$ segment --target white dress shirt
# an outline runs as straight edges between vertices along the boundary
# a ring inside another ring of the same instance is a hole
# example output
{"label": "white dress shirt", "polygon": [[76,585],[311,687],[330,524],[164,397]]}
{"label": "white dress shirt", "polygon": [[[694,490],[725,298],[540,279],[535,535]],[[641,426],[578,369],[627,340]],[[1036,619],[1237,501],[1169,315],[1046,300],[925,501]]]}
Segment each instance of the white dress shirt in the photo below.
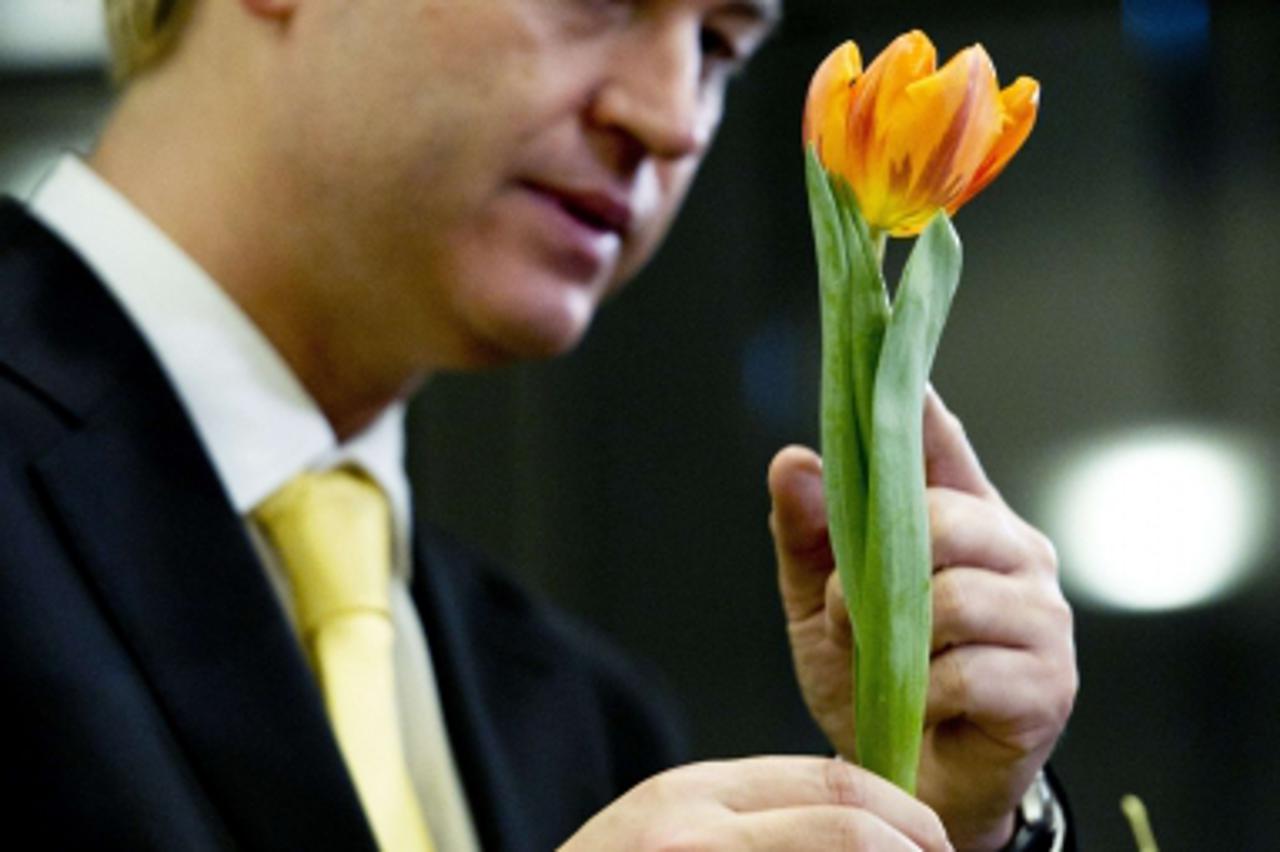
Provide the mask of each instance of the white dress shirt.
{"label": "white dress shirt", "polygon": [[340,445],[325,417],[269,341],[205,271],[115,189],[74,156],[64,157],[34,193],[30,210],[79,254],[123,307],[153,351],[189,415],[234,509],[241,515],[284,610],[297,632],[286,574],[273,551],[248,518],[259,503],[300,472],[352,464],[369,474],[387,492],[392,508],[394,550],[391,592],[399,708],[410,771],[437,849],[466,852],[480,848],[447,736],[426,639],[410,595],[411,494],[403,463],[404,405],[394,405],[361,433]]}

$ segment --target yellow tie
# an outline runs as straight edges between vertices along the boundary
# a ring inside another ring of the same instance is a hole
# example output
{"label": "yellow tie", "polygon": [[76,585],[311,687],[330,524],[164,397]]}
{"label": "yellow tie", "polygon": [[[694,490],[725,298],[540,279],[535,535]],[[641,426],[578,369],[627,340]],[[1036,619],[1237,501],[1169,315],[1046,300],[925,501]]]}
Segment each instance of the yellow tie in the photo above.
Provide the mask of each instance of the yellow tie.
{"label": "yellow tie", "polygon": [[387,852],[434,849],[411,782],[400,738],[393,660],[393,628],[390,616],[390,516],[386,497],[378,486],[356,471],[340,469],[318,474],[304,473],[289,482],[255,509],[254,517],[280,556],[290,580],[304,643],[321,688],[331,724],[380,847]]}

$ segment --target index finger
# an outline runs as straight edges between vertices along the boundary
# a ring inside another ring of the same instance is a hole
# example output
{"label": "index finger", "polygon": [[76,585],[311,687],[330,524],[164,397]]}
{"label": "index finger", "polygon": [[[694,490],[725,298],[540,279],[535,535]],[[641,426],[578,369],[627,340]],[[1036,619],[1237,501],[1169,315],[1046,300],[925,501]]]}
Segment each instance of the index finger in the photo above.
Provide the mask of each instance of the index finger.
{"label": "index finger", "polygon": [[949,488],[987,499],[999,499],[998,492],[988,479],[966,435],[961,421],[947,408],[931,384],[926,390],[923,432],[927,484],[931,486]]}

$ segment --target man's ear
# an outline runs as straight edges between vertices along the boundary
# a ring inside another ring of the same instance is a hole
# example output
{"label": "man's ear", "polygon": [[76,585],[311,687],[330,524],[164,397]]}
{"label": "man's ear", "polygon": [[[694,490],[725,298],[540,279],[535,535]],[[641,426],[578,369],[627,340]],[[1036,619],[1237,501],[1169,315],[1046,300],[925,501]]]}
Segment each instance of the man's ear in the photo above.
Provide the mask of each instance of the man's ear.
{"label": "man's ear", "polygon": [[286,19],[292,16],[300,0],[241,0],[242,5],[252,14],[257,16],[278,19]]}

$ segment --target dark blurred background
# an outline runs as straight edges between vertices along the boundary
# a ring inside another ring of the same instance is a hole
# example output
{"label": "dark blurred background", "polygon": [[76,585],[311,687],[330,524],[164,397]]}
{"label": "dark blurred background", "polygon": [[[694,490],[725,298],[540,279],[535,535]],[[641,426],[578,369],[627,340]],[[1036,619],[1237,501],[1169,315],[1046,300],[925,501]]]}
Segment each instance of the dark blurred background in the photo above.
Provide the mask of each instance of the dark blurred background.
{"label": "dark blurred background", "polygon": [[[815,443],[818,342],[814,274],[798,138],[801,101],[812,69],[840,39],[855,38],[869,58],[905,28],[925,28],[944,57],[978,39],[988,48],[1005,82],[1025,72],[1044,85],[1040,124],[1002,179],[958,216],[967,267],[933,376],[1010,503],[1055,537],[1076,611],[1082,685],[1077,710],[1054,762],[1071,791],[1085,850],[1133,849],[1118,803],[1127,791],[1145,799],[1163,849],[1280,849],[1272,805],[1280,796],[1280,759],[1273,755],[1280,717],[1280,547],[1276,454],[1280,423],[1280,4],[1269,2],[837,2],[790,0],[789,20],[733,93],[724,129],[672,238],[646,273],[604,314],[580,351],[558,362],[434,380],[413,409],[410,464],[421,513],[502,558],[515,574],[659,665],[685,702],[699,757],[824,749],[793,688],[766,524],[765,470],[773,452],[788,442]],[[60,148],[86,149],[111,99],[95,37],[95,0],[0,0],[0,187],[26,194]]]}

